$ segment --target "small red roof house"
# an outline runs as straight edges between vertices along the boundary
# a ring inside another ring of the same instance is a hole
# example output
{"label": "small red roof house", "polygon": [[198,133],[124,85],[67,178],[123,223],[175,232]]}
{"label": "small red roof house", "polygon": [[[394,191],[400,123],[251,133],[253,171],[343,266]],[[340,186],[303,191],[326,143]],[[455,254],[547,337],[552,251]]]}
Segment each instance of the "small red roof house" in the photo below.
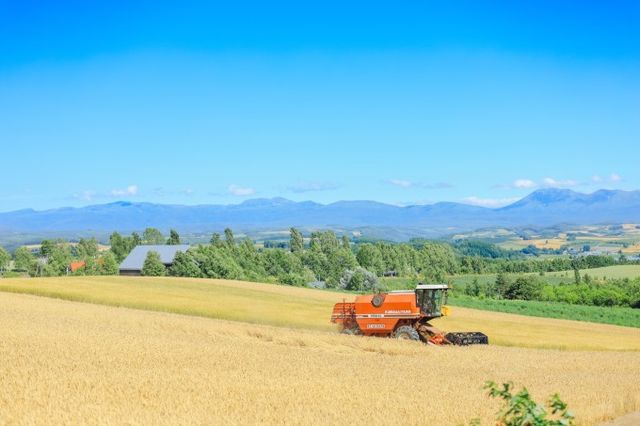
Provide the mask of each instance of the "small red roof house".
{"label": "small red roof house", "polygon": [[74,273],[80,269],[86,266],[86,262],[84,261],[74,261],[69,264],[69,271],[72,273]]}

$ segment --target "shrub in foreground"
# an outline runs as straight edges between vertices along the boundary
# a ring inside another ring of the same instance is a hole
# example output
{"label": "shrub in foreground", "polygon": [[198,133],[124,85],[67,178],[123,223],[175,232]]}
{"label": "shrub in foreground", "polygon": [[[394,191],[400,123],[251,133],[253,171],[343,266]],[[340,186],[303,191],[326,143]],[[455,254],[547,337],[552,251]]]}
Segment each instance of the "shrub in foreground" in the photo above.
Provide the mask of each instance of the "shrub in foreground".
{"label": "shrub in foreground", "polygon": [[[561,400],[558,394],[552,395],[547,404],[552,413],[549,413],[544,405],[536,403],[531,397],[527,389],[523,388],[515,394],[512,393],[513,382],[504,383],[500,387],[494,381],[489,381],[485,383],[484,389],[487,389],[490,397],[502,399],[505,402],[498,414],[496,419],[499,425],[510,426],[566,426],[574,424],[574,417],[567,407],[567,404]],[[474,422],[478,425],[478,420]]]}

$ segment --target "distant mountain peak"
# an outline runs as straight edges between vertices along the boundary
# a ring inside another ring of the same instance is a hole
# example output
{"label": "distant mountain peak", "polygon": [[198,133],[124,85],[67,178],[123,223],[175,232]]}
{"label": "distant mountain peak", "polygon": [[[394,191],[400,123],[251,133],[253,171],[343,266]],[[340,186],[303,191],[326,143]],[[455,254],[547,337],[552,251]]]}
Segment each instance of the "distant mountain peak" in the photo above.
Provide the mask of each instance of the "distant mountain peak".
{"label": "distant mountain peak", "polygon": [[110,203],[109,203],[106,205],[117,207],[128,207],[134,205],[134,203],[133,202],[121,200],[122,201],[117,201]]}

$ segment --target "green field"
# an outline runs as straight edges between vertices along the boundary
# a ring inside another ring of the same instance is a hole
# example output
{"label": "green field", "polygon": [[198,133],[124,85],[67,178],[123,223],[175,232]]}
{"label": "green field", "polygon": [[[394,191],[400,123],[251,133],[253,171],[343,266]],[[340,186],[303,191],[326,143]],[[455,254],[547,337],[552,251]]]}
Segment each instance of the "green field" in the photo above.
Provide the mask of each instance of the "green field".
{"label": "green field", "polygon": [[[585,269],[580,271],[582,275],[587,274],[592,277],[612,279],[633,278],[640,277],[640,265],[615,265],[617,266],[601,267],[603,268]],[[544,278],[548,278],[553,277],[560,278],[567,274],[570,280],[573,278],[573,271],[563,271],[561,272],[555,272],[547,273]]]}
{"label": "green field", "polygon": [[448,299],[451,305],[498,312],[513,313],[522,315],[593,322],[640,328],[640,309],[617,307],[605,307],[578,305],[559,303],[534,301],[512,300],[478,299],[462,295]]}
{"label": "green field", "polygon": [[[468,284],[471,284],[476,278],[479,284],[495,283],[497,274],[466,274],[464,275],[460,275],[448,277],[447,279],[454,287],[459,286],[463,287]],[[572,283],[574,279],[573,270],[569,273],[565,271],[554,273],[558,275],[553,275],[549,273],[542,275],[538,273],[528,273],[522,275],[535,275],[539,277],[541,281],[551,284]],[[511,274],[515,276],[519,274]]]}
{"label": "green field", "polygon": [[[616,265],[607,267],[580,270],[582,277],[586,274],[594,278],[605,279],[603,278],[612,279],[635,278],[640,277],[640,265]],[[491,283],[495,282],[497,274],[466,274],[453,276],[447,278],[454,286],[459,285],[463,286],[472,283],[475,278],[480,284]],[[538,275],[541,281],[551,284],[570,283],[574,281],[574,271],[559,271],[557,272],[549,272],[542,275],[535,273],[529,273],[523,275]],[[400,282],[396,284],[391,285],[401,285]],[[391,280],[386,279],[386,282]]]}

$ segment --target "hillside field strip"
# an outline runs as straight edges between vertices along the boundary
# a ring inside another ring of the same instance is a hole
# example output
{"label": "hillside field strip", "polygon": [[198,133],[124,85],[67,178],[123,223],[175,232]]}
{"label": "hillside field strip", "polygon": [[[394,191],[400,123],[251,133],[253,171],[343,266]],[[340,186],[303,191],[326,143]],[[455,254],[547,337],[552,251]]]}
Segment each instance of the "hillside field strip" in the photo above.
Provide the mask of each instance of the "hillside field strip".
{"label": "hillside field strip", "polygon": [[[500,346],[452,347],[431,347],[415,342],[347,336],[322,331],[272,326],[80,303],[29,295],[0,292],[0,424],[122,423],[313,424],[468,424],[471,419],[480,418],[484,424],[491,424],[499,403],[488,398],[481,389],[485,380],[514,381],[517,386],[526,385],[536,399],[543,401],[556,391],[567,401],[581,425],[594,425],[640,408],[640,392],[637,376],[640,366],[639,352],[542,350]],[[461,309],[458,320],[487,328],[490,317],[470,317]],[[297,292],[282,292],[284,298],[298,298]],[[253,296],[279,293],[272,288]],[[321,292],[320,299],[336,296]],[[626,337],[639,340],[637,332]],[[152,287],[152,281],[141,280]]]}
{"label": "hillside field strip", "polygon": [[[640,277],[640,265],[634,264],[628,265],[617,265],[598,268],[586,269],[581,269],[579,274],[584,275],[586,274],[594,278],[620,279],[627,278],[631,279]],[[464,285],[469,284],[476,280],[481,284],[496,282],[497,273],[488,273],[486,274],[473,274],[455,275],[447,277],[454,285]],[[548,272],[541,276],[537,273],[523,273],[522,275],[533,275],[538,276],[540,280],[551,284],[570,283],[574,283],[574,271],[558,271],[556,272]],[[516,273],[506,275],[520,275]]]}
{"label": "hillside field strip", "polygon": [[[630,279],[640,277],[640,265],[619,265],[597,268],[580,270],[581,275],[587,274],[592,277],[597,278],[617,279],[630,278]],[[559,272],[551,272],[546,275],[558,277],[565,275],[571,278],[572,271],[561,271]]]}
{"label": "hillside field strip", "polygon": [[[293,287],[280,285],[236,281],[182,278],[132,277],[103,276],[99,277],[72,277],[13,279],[0,279],[0,291],[5,291],[53,297],[74,301],[184,314],[220,319],[301,329],[336,332],[336,328],[328,321],[334,303],[354,299],[352,294]],[[530,317],[454,307],[451,316],[434,320],[433,324],[446,331],[482,331],[489,336],[491,343],[496,345],[575,350],[621,350],[640,351],[640,328],[621,327],[604,324]]]}

